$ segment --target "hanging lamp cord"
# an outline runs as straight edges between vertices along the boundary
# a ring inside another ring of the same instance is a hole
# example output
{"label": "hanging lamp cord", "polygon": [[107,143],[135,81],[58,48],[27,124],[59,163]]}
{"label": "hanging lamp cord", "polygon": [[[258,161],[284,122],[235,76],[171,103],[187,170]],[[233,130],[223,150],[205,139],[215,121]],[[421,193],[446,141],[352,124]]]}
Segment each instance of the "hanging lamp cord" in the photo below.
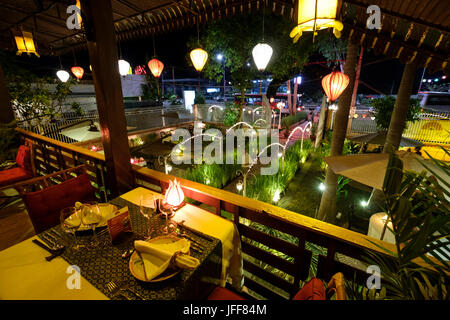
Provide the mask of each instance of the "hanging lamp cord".
{"label": "hanging lamp cord", "polygon": [[75,53],[74,49],[72,50],[74,59],[74,65],[77,66],[76,56]]}
{"label": "hanging lamp cord", "polygon": [[264,0],[263,5],[263,10],[262,25],[262,42],[264,42],[264,26],[265,12],[266,0]]}

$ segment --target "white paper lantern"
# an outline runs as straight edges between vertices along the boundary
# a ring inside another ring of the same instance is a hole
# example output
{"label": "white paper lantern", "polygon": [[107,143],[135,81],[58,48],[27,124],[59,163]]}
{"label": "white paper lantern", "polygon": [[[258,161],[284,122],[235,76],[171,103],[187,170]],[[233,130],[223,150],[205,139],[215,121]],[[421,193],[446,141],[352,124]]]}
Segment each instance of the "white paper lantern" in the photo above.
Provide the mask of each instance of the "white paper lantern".
{"label": "white paper lantern", "polygon": [[121,76],[124,76],[128,74],[129,73],[130,65],[127,61],[121,59],[121,60],[118,61],[119,67],[119,72]]}
{"label": "white paper lantern", "polygon": [[58,70],[56,74],[60,81],[65,82],[67,82],[70,76],[70,75],[67,71],[63,70]]}
{"label": "white paper lantern", "polygon": [[269,45],[265,43],[259,43],[253,48],[252,53],[254,61],[259,71],[264,71],[271,58],[273,51],[273,50],[270,45]]}

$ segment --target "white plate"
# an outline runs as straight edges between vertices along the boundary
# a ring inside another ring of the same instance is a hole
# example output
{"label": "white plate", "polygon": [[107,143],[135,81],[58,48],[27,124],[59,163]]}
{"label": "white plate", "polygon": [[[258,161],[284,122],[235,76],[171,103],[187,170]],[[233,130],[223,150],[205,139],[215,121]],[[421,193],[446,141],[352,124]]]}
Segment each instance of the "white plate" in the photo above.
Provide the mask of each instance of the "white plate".
{"label": "white plate", "polygon": [[[146,280],[144,269],[144,265],[140,257],[136,251],[132,255],[129,262],[129,268],[132,275],[139,280],[146,282],[159,282],[171,278],[179,273],[181,269],[177,267],[170,267],[163,272],[163,273],[156,277],[151,280]],[[156,244],[165,244],[177,242],[181,239],[173,236],[160,236],[147,241]],[[180,250],[183,249],[180,245]]]}

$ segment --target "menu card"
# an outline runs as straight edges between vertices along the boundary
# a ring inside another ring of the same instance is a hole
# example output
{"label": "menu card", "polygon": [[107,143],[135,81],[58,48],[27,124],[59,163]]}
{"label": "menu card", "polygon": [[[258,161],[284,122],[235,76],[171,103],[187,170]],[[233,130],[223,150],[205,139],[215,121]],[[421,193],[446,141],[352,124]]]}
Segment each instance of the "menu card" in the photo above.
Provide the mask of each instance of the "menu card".
{"label": "menu card", "polygon": [[111,241],[113,241],[120,235],[127,232],[132,233],[132,229],[131,220],[129,215],[129,211],[127,206],[123,208],[116,212],[115,216],[111,218],[107,221],[108,228],[111,239]]}

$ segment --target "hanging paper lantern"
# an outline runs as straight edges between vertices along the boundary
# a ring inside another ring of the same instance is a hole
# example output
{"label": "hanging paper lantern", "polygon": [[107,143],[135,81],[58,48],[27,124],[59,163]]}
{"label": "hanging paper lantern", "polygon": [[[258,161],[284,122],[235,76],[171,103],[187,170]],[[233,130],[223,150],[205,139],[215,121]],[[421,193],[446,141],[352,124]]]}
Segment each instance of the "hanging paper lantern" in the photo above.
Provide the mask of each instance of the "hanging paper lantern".
{"label": "hanging paper lantern", "polygon": [[139,65],[134,69],[134,73],[137,75],[146,75],[147,73],[145,69],[145,65]]}
{"label": "hanging paper lantern", "polygon": [[334,71],[326,76],[322,79],[322,86],[330,102],[337,100],[344,90],[345,90],[349,83],[349,77],[346,75],[338,71]]}
{"label": "hanging paper lantern", "polygon": [[154,77],[159,78],[163,70],[164,66],[164,64],[160,61],[157,59],[153,59],[148,62],[148,66],[150,70]]}
{"label": "hanging paper lantern", "polygon": [[121,59],[121,60],[118,61],[119,68],[119,72],[121,76],[125,76],[125,75],[129,74],[130,64],[126,61]]}
{"label": "hanging paper lantern", "polygon": [[83,68],[78,66],[75,66],[71,68],[71,71],[78,80],[79,80],[83,77],[84,73],[84,69]]}
{"label": "hanging paper lantern", "polygon": [[208,58],[208,53],[204,50],[200,48],[199,48],[192,50],[190,53],[190,57],[193,64],[196,70],[200,72],[203,68]]}
{"label": "hanging paper lantern", "polygon": [[40,56],[36,51],[36,50],[33,38],[33,34],[30,32],[25,31],[21,31],[15,32],[14,36],[18,51],[17,50],[17,55],[21,55],[22,53],[26,53],[29,55],[32,53],[36,55],[37,57],[41,57]]}
{"label": "hanging paper lantern", "polygon": [[63,70],[58,70],[56,74],[59,79],[63,82],[67,82],[68,78],[69,80],[70,75],[67,71]]}
{"label": "hanging paper lantern", "polygon": [[253,58],[258,70],[260,71],[264,71],[267,65],[271,58],[273,51],[270,45],[269,45],[265,43],[259,43],[253,48],[252,52]]}
{"label": "hanging paper lantern", "polygon": [[166,192],[165,195],[165,202],[169,205],[175,207],[179,206],[183,203],[184,199],[184,194],[179,182],[175,179],[173,182],[169,179],[169,187]]}
{"label": "hanging paper lantern", "polygon": [[343,27],[342,22],[336,20],[337,8],[338,0],[298,0],[298,11],[297,26],[291,31],[290,36],[293,40],[295,44],[302,35],[303,31],[312,31],[316,34],[318,30],[329,28],[333,28],[333,32],[336,37],[340,38]]}

